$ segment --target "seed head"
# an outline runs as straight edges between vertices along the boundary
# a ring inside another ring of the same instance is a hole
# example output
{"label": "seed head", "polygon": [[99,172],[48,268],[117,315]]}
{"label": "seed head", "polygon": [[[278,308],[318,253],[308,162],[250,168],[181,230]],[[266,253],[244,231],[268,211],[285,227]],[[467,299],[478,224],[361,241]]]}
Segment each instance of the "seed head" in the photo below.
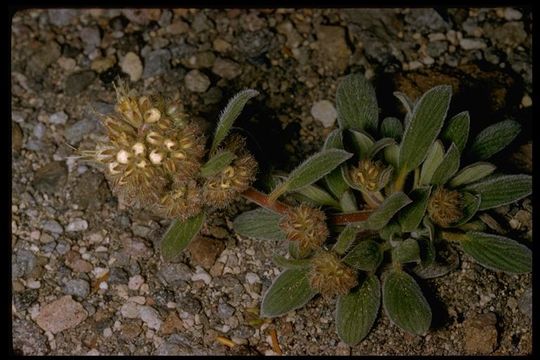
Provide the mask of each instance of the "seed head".
{"label": "seed head", "polygon": [[166,218],[184,220],[199,213],[201,211],[202,205],[200,191],[195,180],[189,180],[181,183],[173,183],[170,190],[166,191],[155,205],[154,212],[159,215]]}
{"label": "seed head", "polygon": [[320,248],[330,233],[325,222],[326,218],[325,214],[321,210],[309,207],[309,206],[303,203],[298,206],[290,209],[281,220],[279,225],[290,241],[298,241],[301,252],[302,251]]}
{"label": "seed head", "polygon": [[462,195],[458,191],[446,189],[442,187],[438,187],[431,195],[428,204],[428,208],[427,208],[429,216],[434,222],[442,227],[447,227],[460,220],[463,216],[463,208]]}
{"label": "seed head", "polygon": [[342,263],[334,253],[324,251],[317,254],[312,260],[312,265],[309,276],[310,285],[312,289],[317,291],[325,297],[329,298],[338,295],[344,295],[348,293],[350,289],[357,285],[357,277],[355,271]]}
{"label": "seed head", "polygon": [[381,163],[377,161],[375,162],[369,159],[364,159],[359,162],[358,166],[351,169],[350,174],[353,182],[358,186],[368,191],[377,191],[379,188],[380,177],[382,173],[383,168]]}

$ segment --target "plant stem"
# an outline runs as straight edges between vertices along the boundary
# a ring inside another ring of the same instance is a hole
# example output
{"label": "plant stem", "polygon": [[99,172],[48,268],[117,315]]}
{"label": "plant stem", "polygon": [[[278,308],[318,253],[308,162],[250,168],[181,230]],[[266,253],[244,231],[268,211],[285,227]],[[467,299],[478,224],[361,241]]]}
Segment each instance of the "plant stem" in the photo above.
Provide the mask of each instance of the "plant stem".
{"label": "plant stem", "polygon": [[394,183],[393,189],[393,193],[394,192],[402,191],[404,187],[406,178],[407,178],[408,172],[404,166],[403,168],[401,168],[396,179]]}
{"label": "plant stem", "polygon": [[442,231],[441,234],[440,233],[442,239],[449,241],[455,242],[459,242],[465,240],[467,240],[467,235],[463,233],[452,232],[446,231]]}
{"label": "plant stem", "polygon": [[[283,215],[291,207],[279,201],[271,201],[269,196],[251,187],[240,194],[245,198],[255,203],[260,206]],[[358,212],[335,214],[329,214],[328,218],[330,225],[346,225],[351,223],[355,223],[367,220],[373,211],[374,210],[363,210]]]}

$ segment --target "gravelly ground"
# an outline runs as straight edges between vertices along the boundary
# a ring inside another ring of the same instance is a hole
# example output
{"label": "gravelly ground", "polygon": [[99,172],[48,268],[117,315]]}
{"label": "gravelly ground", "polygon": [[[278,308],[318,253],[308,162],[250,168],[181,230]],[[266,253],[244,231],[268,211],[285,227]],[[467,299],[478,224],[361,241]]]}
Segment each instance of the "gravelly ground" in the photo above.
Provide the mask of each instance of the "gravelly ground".
{"label": "gravelly ground", "polygon": [[[474,130],[510,116],[521,122],[525,130],[510,150],[496,158],[501,170],[532,173],[531,151],[532,77],[532,13],[526,9],[501,8],[497,9],[454,9],[438,12],[432,9],[278,10],[29,10],[16,13],[12,25],[12,221],[13,345],[20,354],[273,354],[269,330],[276,329],[283,354],[470,354],[476,352],[499,354],[528,354],[532,350],[531,331],[532,297],[530,275],[513,276],[486,271],[462,254],[461,268],[445,277],[423,283],[435,312],[433,328],[426,337],[412,337],[395,328],[383,314],[366,340],[352,348],[340,342],[334,330],[333,305],[319,298],[302,309],[270,322],[253,326],[251,309],[258,306],[261,295],[280,271],[270,262],[277,245],[235,237],[230,223],[239,212],[252,206],[242,201],[212,220],[196,243],[175,263],[162,263],[156,244],[168,223],[139,211],[123,208],[112,195],[102,174],[91,165],[70,159],[73,147],[90,148],[104,135],[92,108],[102,113],[111,112],[114,96],[112,82],[122,76],[138,91],[159,91],[180,97],[193,116],[202,117],[211,125],[230,96],[244,87],[256,88],[261,93],[238,122],[265,150],[258,158],[276,168],[287,170],[318,148],[334,124],[334,93],[340,78],[353,71],[361,71],[374,82],[384,115],[398,115],[401,111],[391,93],[398,89],[414,96],[439,83],[450,83],[456,93],[452,111],[470,110]],[[506,233],[525,242],[532,240],[530,198],[492,213]],[[219,335],[238,344],[230,349],[215,340]]]}

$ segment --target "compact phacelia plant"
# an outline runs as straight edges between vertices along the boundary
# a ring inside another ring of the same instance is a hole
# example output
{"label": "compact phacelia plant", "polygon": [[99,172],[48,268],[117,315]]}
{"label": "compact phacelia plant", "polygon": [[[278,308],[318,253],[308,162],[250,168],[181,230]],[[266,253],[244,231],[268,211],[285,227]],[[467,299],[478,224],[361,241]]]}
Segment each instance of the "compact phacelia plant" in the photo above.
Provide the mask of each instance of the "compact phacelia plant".
{"label": "compact phacelia plant", "polygon": [[237,134],[229,134],[232,125],[249,99],[259,94],[254,90],[244,90],[231,99],[221,115],[211,143],[208,144],[199,124],[185,113],[180,102],[157,96],[140,96],[121,85],[116,89],[117,101],[114,114],[101,116],[108,136],[107,141],[96,145],[95,150],[81,151],[81,157],[101,165],[114,193],[127,205],[147,210],[160,217],[173,220],[161,243],[162,256],[167,260],[175,258],[196,236],[206,219],[206,214],[225,207],[252,184],[256,174],[257,164],[254,158],[245,148],[245,139]]}
{"label": "compact phacelia plant", "polygon": [[414,102],[402,93],[394,93],[407,110],[404,122],[392,117],[379,121],[379,110],[373,88],[363,76],[357,74],[346,77],[338,87],[336,100],[339,128],[329,134],[321,151],[313,155],[286,176],[274,176],[269,197],[251,188],[243,194],[263,207],[242,214],[234,220],[234,227],[238,234],[259,239],[285,241],[289,242],[289,256],[274,255],[275,264],[285,269],[265,293],[260,311],[263,317],[276,317],[303,306],[317,294],[336,301],[336,323],[338,336],[347,344],[356,344],[368,334],[378,315],[381,304],[386,314],[393,323],[409,333],[421,335],[426,333],[431,324],[432,311],[415,278],[432,278],[444,275],[457,267],[459,262],[454,246],[459,247],[481,265],[491,270],[512,273],[528,273],[532,267],[532,254],[529,248],[509,238],[488,233],[489,214],[484,211],[514,202],[532,193],[532,178],[527,175],[504,175],[495,173],[496,167],[485,161],[512,142],[520,130],[520,125],[510,119],[489,126],[468,142],[470,121],[468,111],[446,118],[451,98],[451,87],[445,85],[434,87]]}

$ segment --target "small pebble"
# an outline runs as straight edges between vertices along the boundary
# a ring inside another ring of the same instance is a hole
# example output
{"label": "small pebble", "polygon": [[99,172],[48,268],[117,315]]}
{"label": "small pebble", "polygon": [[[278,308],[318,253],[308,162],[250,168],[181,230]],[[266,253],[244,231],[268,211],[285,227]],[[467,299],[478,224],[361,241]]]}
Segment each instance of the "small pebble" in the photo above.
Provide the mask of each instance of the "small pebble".
{"label": "small pebble", "polygon": [[337,111],[334,106],[330,101],[326,100],[322,100],[313,104],[311,109],[311,113],[314,118],[322,123],[325,128],[328,128],[333,126],[337,118]]}
{"label": "small pebble", "polygon": [[186,74],[184,81],[187,89],[193,92],[203,93],[208,89],[211,84],[209,78],[198,70],[192,70]]}
{"label": "small pebble", "polygon": [[123,72],[129,75],[131,82],[137,82],[141,77],[143,72],[143,68],[142,63],[138,55],[133,52],[128,52],[121,61],[120,66]]}
{"label": "small pebble", "polygon": [[71,222],[70,222],[66,228],[66,231],[69,232],[77,232],[86,230],[88,227],[88,223],[86,220],[82,219],[76,219]]}

